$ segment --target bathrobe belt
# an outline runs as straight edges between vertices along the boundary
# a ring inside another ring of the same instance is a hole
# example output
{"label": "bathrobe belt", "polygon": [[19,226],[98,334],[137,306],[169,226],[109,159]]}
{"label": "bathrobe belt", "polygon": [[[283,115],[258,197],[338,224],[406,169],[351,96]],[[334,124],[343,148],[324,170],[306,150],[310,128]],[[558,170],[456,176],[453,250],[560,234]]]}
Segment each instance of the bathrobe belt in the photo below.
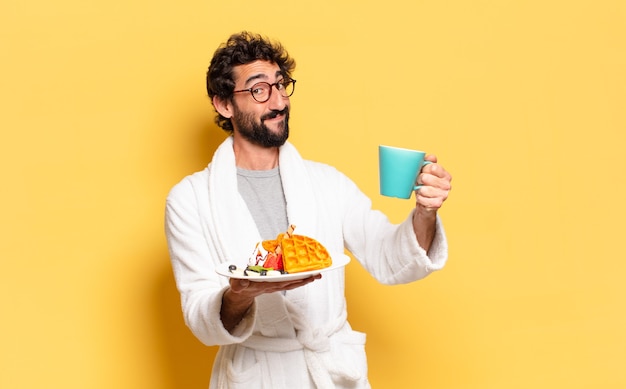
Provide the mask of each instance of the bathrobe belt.
{"label": "bathrobe belt", "polygon": [[352,366],[351,361],[347,361],[342,351],[346,346],[357,345],[362,347],[365,343],[365,334],[351,330],[347,322],[347,313],[344,309],[341,314],[321,327],[312,328],[300,308],[292,301],[285,299],[279,294],[268,294],[258,297],[266,302],[265,309],[272,312],[268,316],[276,318],[263,324],[263,318],[256,324],[269,327],[265,334],[255,333],[238,345],[260,352],[284,353],[302,350],[308,370],[317,388],[334,388],[333,377],[341,381],[358,381],[362,378],[362,372]]}
{"label": "bathrobe belt", "polygon": [[[349,327],[342,331],[338,329],[329,333],[321,329],[311,330],[296,330],[296,338],[284,338],[268,337],[254,333],[240,345],[257,351],[279,353],[303,350],[306,363],[312,378],[318,388],[329,388],[334,387],[332,377],[350,381],[357,381],[361,379],[361,373],[345,364],[345,357],[332,354],[342,349],[342,344],[364,344],[364,333],[352,331]],[[339,320],[335,322],[344,325],[345,321]]]}

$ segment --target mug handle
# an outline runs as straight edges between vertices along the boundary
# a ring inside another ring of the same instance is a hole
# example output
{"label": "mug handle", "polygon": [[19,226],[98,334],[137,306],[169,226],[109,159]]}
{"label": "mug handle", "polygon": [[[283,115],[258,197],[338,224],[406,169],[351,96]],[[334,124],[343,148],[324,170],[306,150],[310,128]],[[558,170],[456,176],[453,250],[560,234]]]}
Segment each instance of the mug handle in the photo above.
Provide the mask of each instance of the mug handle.
{"label": "mug handle", "polygon": [[[433,163],[430,161],[425,160],[422,164],[422,168],[427,165]],[[421,188],[424,185],[415,185],[413,189],[413,191],[415,191]],[[421,169],[420,170],[421,172]]]}

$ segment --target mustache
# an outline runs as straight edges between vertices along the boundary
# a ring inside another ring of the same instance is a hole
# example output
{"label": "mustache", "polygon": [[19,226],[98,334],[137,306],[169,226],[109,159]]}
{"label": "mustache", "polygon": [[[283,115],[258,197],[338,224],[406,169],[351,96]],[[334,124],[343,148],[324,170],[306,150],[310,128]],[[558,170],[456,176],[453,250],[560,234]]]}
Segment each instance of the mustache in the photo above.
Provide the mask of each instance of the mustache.
{"label": "mustache", "polygon": [[261,121],[267,120],[268,119],[272,119],[278,116],[279,115],[283,115],[287,116],[289,112],[289,108],[287,107],[286,107],[282,110],[274,110],[266,114],[261,117]]}

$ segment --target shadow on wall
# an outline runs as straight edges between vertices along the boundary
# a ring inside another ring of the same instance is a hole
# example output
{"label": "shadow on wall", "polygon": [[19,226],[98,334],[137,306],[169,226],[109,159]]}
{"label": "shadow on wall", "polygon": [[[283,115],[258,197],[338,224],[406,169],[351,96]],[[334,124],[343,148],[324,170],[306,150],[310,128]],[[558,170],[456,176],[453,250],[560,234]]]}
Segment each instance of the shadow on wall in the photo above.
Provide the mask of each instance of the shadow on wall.
{"label": "shadow on wall", "polygon": [[[204,345],[196,338],[185,324],[181,308],[180,295],[176,287],[168,253],[166,252],[159,255],[163,260],[164,265],[163,270],[154,281],[154,310],[158,334],[164,354],[164,367],[165,371],[161,372],[164,379],[163,388],[173,389],[188,388],[208,388],[212,366],[218,350],[218,346],[208,347]],[[219,128],[213,123],[208,124],[204,119],[198,118],[198,122],[193,124],[186,142],[189,151],[190,165],[203,169],[211,159],[215,151],[227,136],[226,132]],[[194,172],[190,171],[181,173],[181,179],[186,175]]]}
{"label": "shadow on wall", "polygon": [[[188,388],[208,388],[211,370],[218,346],[208,347],[202,344],[191,332],[184,323],[180,302],[180,296],[176,287],[171,267],[167,266],[159,275],[159,278],[155,280],[155,287],[154,296],[156,320],[159,336],[163,343],[165,366],[168,371],[161,372],[167,384],[162,387],[171,389]],[[165,256],[163,262],[169,264],[169,257]]]}

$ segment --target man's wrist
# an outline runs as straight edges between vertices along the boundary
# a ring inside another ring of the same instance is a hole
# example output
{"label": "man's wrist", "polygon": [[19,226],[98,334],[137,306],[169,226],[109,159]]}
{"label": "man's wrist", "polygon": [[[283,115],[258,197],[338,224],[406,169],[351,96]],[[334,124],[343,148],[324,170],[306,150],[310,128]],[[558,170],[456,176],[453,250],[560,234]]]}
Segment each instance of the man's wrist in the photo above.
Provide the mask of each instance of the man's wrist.
{"label": "man's wrist", "polygon": [[254,301],[254,298],[245,297],[238,293],[233,292],[232,288],[227,288],[224,293],[222,299],[222,304],[227,306],[228,310],[242,312],[240,311],[248,310],[252,305]]}
{"label": "man's wrist", "polygon": [[417,206],[413,216],[413,228],[418,243],[427,253],[436,233],[436,229],[437,211],[419,206]]}
{"label": "man's wrist", "polygon": [[221,321],[227,331],[231,333],[249,312],[254,302],[254,298],[248,299],[249,298],[239,299],[237,298],[238,294],[233,292],[231,288],[225,290],[222,296],[222,306],[220,312]]}

